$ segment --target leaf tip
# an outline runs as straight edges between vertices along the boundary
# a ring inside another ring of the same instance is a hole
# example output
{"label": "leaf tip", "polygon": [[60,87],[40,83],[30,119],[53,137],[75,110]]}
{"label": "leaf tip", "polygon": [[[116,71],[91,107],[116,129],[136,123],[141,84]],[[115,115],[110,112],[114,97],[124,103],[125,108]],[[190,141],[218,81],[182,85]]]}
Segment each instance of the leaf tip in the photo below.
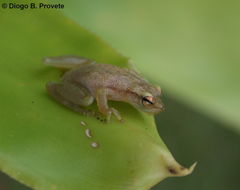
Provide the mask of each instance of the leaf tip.
{"label": "leaf tip", "polygon": [[170,166],[169,165],[168,170],[170,174],[170,176],[184,176],[188,175],[192,173],[197,164],[197,163],[196,161],[193,165],[188,168],[186,168],[180,165],[176,166]]}

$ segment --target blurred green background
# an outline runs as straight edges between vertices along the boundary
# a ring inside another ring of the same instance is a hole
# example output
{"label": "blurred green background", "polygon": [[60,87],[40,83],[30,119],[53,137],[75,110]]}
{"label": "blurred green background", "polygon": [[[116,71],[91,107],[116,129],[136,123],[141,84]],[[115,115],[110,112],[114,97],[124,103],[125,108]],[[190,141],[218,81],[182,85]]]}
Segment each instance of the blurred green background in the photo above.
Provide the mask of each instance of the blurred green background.
{"label": "blurred green background", "polygon": [[[106,0],[99,1],[75,0],[61,0],[65,7],[62,12],[68,17],[98,35],[123,54],[129,57],[140,72],[144,74],[149,80],[158,84],[163,88],[166,111],[155,118],[160,135],[178,161],[186,166],[198,161],[195,171],[189,176],[181,178],[168,178],[153,188],[155,190],[166,189],[171,190],[175,189],[186,190],[204,190],[208,189],[215,190],[238,190],[240,185],[239,176],[240,162],[240,140],[239,136],[240,128],[240,26],[240,2],[236,0],[223,1],[209,0],[174,0],[170,1],[158,0],[129,0],[114,1]],[[27,188],[10,179],[2,173],[0,180],[1,190],[23,190]]]}

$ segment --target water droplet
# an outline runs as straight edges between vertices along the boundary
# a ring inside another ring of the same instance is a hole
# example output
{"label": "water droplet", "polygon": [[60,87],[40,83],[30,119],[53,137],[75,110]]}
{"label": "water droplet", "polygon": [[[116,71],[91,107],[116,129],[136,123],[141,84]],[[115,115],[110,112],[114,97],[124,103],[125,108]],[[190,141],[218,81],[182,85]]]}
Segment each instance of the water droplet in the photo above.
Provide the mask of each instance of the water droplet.
{"label": "water droplet", "polygon": [[85,135],[89,138],[93,138],[92,137],[90,129],[86,129],[85,131]]}
{"label": "water droplet", "polygon": [[99,147],[99,144],[96,142],[92,142],[91,145],[94,149],[95,148]]}
{"label": "water droplet", "polygon": [[82,121],[79,123],[83,126],[87,126],[87,124],[83,121]]}

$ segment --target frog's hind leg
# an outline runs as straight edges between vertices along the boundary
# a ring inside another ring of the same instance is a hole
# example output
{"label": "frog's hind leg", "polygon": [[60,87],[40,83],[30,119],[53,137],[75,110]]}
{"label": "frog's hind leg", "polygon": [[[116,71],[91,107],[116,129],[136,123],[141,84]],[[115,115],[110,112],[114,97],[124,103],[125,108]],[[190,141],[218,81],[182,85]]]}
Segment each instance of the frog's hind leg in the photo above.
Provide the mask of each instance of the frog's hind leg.
{"label": "frog's hind leg", "polygon": [[87,91],[85,88],[77,87],[68,83],[66,84],[59,83],[55,82],[51,82],[47,83],[46,87],[50,95],[56,100],[60,103],[67,107],[76,112],[78,112],[84,115],[90,116],[94,116],[97,114],[96,113],[90,110],[88,110],[84,107],[91,105],[94,100],[94,98],[86,93]]}
{"label": "frog's hind leg", "polygon": [[80,66],[84,64],[93,64],[96,62],[87,58],[78,56],[64,55],[66,56],[50,57],[45,57],[43,60],[44,64],[49,65],[55,67],[67,69],[69,69]]}

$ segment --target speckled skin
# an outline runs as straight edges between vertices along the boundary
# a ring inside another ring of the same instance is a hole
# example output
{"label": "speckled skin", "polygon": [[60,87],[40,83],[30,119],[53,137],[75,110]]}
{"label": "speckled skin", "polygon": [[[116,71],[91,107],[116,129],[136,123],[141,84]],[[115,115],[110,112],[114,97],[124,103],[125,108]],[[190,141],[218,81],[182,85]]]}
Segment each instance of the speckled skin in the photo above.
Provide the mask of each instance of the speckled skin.
{"label": "speckled skin", "polygon": [[[47,84],[47,88],[50,94],[61,103],[66,104],[67,100],[76,107],[76,105],[83,107],[90,105],[95,98],[97,100],[99,111],[103,114],[107,116],[107,120],[109,121],[112,113],[120,120],[122,120],[120,113],[116,109],[108,107],[107,100],[121,101],[126,102],[143,111],[154,114],[161,112],[164,108],[160,98],[161,92],[160,88],[152,85],[133,70],[118,67],[113,65],[105,64],[97,64],[83,57],[69,56],[65,56],[61,57],[49,58],[44,59],[46,64],[58,67],[69,68],[71,69],[65,73],[60,83],[53,83],[51,82]],[[145,101],[144,97],[151,101],[150,103]]]}

